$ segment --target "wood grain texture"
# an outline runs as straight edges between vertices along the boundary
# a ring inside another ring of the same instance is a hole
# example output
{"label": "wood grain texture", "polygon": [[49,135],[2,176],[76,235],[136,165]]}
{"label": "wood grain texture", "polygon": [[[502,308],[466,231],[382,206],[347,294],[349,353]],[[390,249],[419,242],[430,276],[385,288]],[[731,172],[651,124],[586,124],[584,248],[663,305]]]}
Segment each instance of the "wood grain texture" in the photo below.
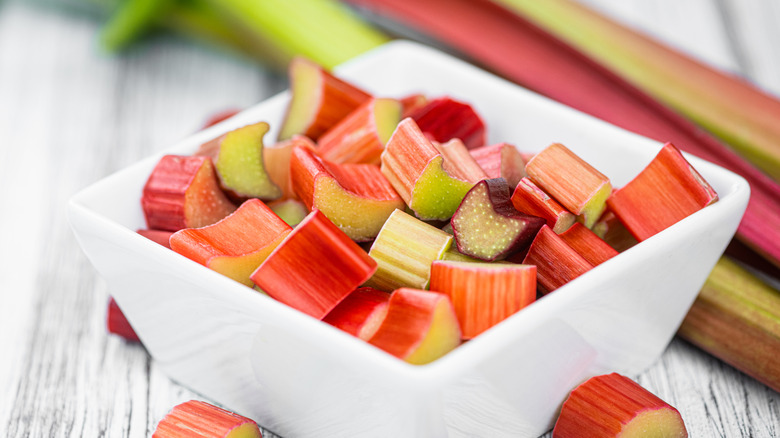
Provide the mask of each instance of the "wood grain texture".
{"label": "wood grain texture", "polygon": [[[210,113],[229,107],[246,107],[282,90],[286,81],[245,61],[170,37],[158,37],[118,58],[102,54],[95,48],[95,22],[7,1],[0,3],[0,209],[0,335],[0,437],[77,436],[148,437],[160,419],[176,404],[199,396],[167,379],[142,347],[107,335],[104,328],[105,306],[110,292],[80,250],[67,224],[66,201],[78,190],[107,175],[169,145],[197,129]],[[780,7],[775,1],[691,0],[681,2],[637,0],[586,0],[592,4],[722,68],[743,75],[768,90],[780,94],[780,29]],[[657,363],[637,378],[641,384],[681,410],[692,437],[780,437],[780,407],[777,393],[684,342],[676,339]]]}

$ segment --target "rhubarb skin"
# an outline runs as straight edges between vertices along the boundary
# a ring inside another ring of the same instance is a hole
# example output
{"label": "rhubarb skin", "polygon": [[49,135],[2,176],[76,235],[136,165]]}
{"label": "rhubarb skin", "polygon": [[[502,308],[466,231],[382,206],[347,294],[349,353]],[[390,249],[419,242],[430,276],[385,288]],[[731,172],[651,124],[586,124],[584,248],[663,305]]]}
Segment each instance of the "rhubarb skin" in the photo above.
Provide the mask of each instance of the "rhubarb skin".
{"label": "rhubarb skin", "polygon": [[638,241],[645,240],[699,210],[717,201],[718,197],[714,190],[688,162],[674,145],[666,143],[656,156],[632,181],[613,193],[607,202],[610,210],[614,213]]}
{"label": "rhubarb skin", "polygon": [[674,438],[686,438],[688,434],[681,416],[677,410],[630,379],[615,373],[591,378],[573,390],[563,405],[552,434],[553,438],[601,438],[605,437],[626,438],[655,437]]}
{"label": "rhubarb skin", "polygon": [[286,140],[297,134],[304,135],[315,141],[324,133],[350,114],[362,104],[371,99],[371,95],[351,84],[336,77],[320,66],[306,58],[296,57],[289,63],[289,78],[291,85],[291,99],[279,135],[279,140]]}
{"label": "rhubarb skin", "polygon": [[141,202],[148,228],[171,231],[177,231],[184,228],[197,228],[215,223],[234,211],[236,207],[220,189],[216,173],[210,158],[202,156],[184,156],[166,155],[161,158],[149,177],[144,187]]}
{"label": "rhubarb skin", "polygon": [[552,228],[555,233],[559,234],[565,231],[575,223],[577,219],[575,215],[562,206],[528,178],[524,176],[517,185],[511,197],[511,201],[514,207],[519,211],[528,214],[541,217],[545,219],[548,226]]}
{"label": "rhubarb skin", "polygon": [[369,339],[369,343],[409,363],[420,365],[432,362],[460,345],[461,333],[456,314],[449,298],[445,294],[408,288],[400,288],[392,293],[388,303],[387,315],[374,335]]}
{"label": "rhubarb skin", "polygon": [[444,170],[450,175],[461,180],[473,183],[489,178],[487,174],[472,155],[460,139],[455,138],[444,143],[439,143],[432,140],[432,145],[437,149],[444,159],[443,166]]}
{"label": "rhubarb skin", "polygon": [[443,293],[450,297],[462,331],[462,339],[471,339],[534,302],[536,298],[536,266],[526,265],[477,263],[449,261],[434,261],[432,264],[430,290]]}
{"label": "rhubarb skin", "polygon": [[109,300],[107,307],[106,320],[106,328],[108,332],[119,336],[130,342],[141,342],[137,334],[112,296]]}
{"label": "rhubarb skin", "polygon": [[560,203],[565,208],[578,216],[578,220],[582,222],[589,228],[593,226],[606,208],[606,201],[612,191],[611,183],[607,177],[564,146],[558,143],[554,143],[535,155],[526,166],[526,172],[531,180]]}
{"label": "rhubarb skin", "polygon": [[451,222],[458,251],[464,254],[486,261],[499,260],[528,246],[536,234],[546,221],[542,218],[525,214],[516,210],[511,203],[509,186],[503,178],[480,181],[467,193],[453,217]]}
{"label": "rhubarb skin", "polygon": [[255,422],[250,419],[201,401],[191,400],[174,407],[158,424],[152,438],[215,438],[219,437],[230,438],[262,438],[262,434]]}
{"label": "rhubarb skin", "polygon": [[309,210],[318,209],[352,239],[360,242],[369,241],[376,237],[382,226],[393,211],[404,207],[404,203],[377,166],[369,164],[341,164],[331,163],[321,159],[312,151],[306,148],[296,147],[293,151],[290,164],[290,174],[293,190]]}
{"label": "rhubarb skin", "polygon": [[488,178],[504,178],[511,188],[515,188],[522,178],[526,176],[525,169],[526,162],[515,146],[507,143],[498,143],[492,145],[471,149],[469,152],[478,164],[485,172]]}
{"label": "rhubarb skin", "polygon": [[376,262],[334,224],[320,210],[314,210],[293,230],[252,274],[250,278],[258,287],[273,298],[317,319],[321,319],[326,315],[343,299],[372,276],[377,268]]}
{"label": "rhubarb skin", "polygon": [[317,142],[317,153],[326,160],[336,163],[353,163],[380,164],[380,158],[386,144],[395,128],[401,119],[401,105],[397,100],[384,98],[367,101],[322,135]]}
{"label": "rhubarb skin", "polygon": [[215,224],[200,228],[193,228],[181,230],[173,234],[170,239],[171,249],[188,258],[247,286],[254,286],[248,276],[259,266],[293,229],[274,213],[271,209],[258,199],[247,200],[233,213]]}
{"label": "rhubarb skin", "polygon": [[485,123],[473,108],[467,104],[448,97],[441,97],[429,101],[423,106],[412,112],[410,116],[417,124],[423,132],[429,134],[433,140],[443,143],[455,138],[460,139],[469,150],[485,145],[486,133]]}
{"label": "rhubarb skin", "polygon": [[591,269],[593,265],[572,248],[545,224],[537,234],[528,251],[522,263],[537,266],[537,283],[542,294],[546,294],[551,292]]}
{"label": "rhubarb skin", "polygon": [[363,340],[368,340],[375,334],[387,313],[390,294],[370,287],[361,287],[351,293],[323,318],[323,322],[327,323]]}
{"label": "rhubarb skin", "polygon": [[591,265],[596,266],[617,255],[618,252],[592,231],[580,223],[576,223],[566,231],[560,234],[561,239],[587,260]]}
{"label": "rhubarb skin", "polygon": [[444,158],[426,137],[412,119],[408,118],[401,121],[388,142],[381,158],[381,171],[404,201],[415,213],[418,218],[425,220],[448,220],[454,213],[464,196],[473,185],[473,183],[453,177],[444,170]]}
{"label": "rhubarb skin", "polygon": [[160,230],[138,229],[137,233],[169,249],[171,248],[169,240],[173,232],[169,231]]}

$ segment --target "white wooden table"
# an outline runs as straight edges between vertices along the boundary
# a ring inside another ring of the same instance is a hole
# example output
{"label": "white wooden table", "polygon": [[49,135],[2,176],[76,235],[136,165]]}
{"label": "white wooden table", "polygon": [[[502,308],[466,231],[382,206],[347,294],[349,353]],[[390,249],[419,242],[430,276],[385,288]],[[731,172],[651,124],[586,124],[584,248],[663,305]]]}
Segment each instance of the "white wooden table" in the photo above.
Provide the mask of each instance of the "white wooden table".
{"label": "white wooden table", "polygon": [[[118,58],[101,54],[94,43],[97,24],[89,19],[28,6],[22,2],[0,2],[0,249],[0,436],[18,437],[103,436],[148,436],[171,406],[199,396],[167,379],[142,347],[106,334],[103,323],[109,291],[80,250],[67,224],[66,200],[79,189],[158,150],[196,130],[210,113],[228,107],[246,107],[284,89],[286,80],[251,63],[174,38],[158,37]],[[713,64],[745,76],[771,92],[780,93],[780,3],[773,0],[621,0],[587,0],[623,20],[641,27]],[[780,406],[777,393],[682,341],[675,339],[660,360],[637,379],[640,383],[679,409],[692,437],[780,437]]]}

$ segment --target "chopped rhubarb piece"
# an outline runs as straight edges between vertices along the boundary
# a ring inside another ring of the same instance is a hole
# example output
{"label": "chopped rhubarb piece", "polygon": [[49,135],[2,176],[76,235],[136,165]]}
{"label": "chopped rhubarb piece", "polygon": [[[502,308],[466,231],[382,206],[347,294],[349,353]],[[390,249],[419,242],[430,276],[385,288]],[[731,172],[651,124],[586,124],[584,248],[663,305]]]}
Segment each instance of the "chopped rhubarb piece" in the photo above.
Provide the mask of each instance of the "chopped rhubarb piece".
{"label": "chopped rhubarb piece", "polygon": [[272,146],[264,149],[264,158],[267,171],[271,179],[282,190],[282,199],[297,199],[297,196],[293,190],[290,180],[290,161],[293,149],[297,146],[304,147],[312,150],[316,149],[316,144],[307,137],[298,135],[294,135],[291,139],[278,142]]}
{"label": "chopped rhubarb piece", "polygon": [[220,182],[222,188],[238,199],[251,198],[259,198],[269,200],[278,199],[282,194],[282,190],[271,180],[264,161],[264,151],[263,138],[270,128],[264,121],[236,129],[202,145],[197,154],[210,157],[215,165]]}
{"label": "chopped rhubarb piece", "polygon": [[440,257],[440,260],[447,261],[466,262],[477,263],[482,262],[481,260],[471,257],[462,253],[457,250],[457,248],[452,247]]}
{"label": "chopped rhubarb piece", "polygon": [[316,141],[322,134],[335,125],[372,96],[351,84],[337,78],[320,66],[309,60],[298,56],[289,63],[289,79],[291,86],[291,99],[279,136],[280,140],[288,139],[297,134],[304,135]]}
{"label": "chopped rhubarb piece", "polygon": [[609,179],[562,144],[554,143],[535,155],[526,166],[526,171],[530,179],[559,202],[566,209],[578,216],[578,220],[584,223],[588,228],[592,227],[601,215],[606,206],[606,201],[612,190]]}
{"label": "chopped rhubarb piece", "polygon": [[390,215],[377,236],[370,249],[369,254],[377,262],[378,267],[376,272],[366,285],[382,290],[389,291],[402,287],[411,287],[419,289],[426,289],[429,283],[431,262],[441,258],[451,247],[453,236],[433,226],[419,220],[400,210],[396,210]]}
{"label": "chopped rhubarb piece", "polygon": [[387,144],[381,159],[381,170],[404,201],[422,220],[446,220],[450,218],[465,195],[474,184],[451,176],[444,168],[444,158],[424,135],[412,119],[407,118],[401,121]]}
{"label": "chopped rhubarb piece", "polygon": [[538,231],[545,223],[544,219],[519,212],[510,203],[510,190],[505,180],[500,178],[480,181],[466,195],[454,215],[451,222],[458,251],[464,254],[486,261],[499,260],[528,246]]}
{"label": "chopped rhubarb piece", "polygon": [[545,294],[551,292],[591,269],[593,265],[584,258],[564,241],[545,224],[537,234],[522,263],[537,266],[537,283],[541,292]]}
{"label": "chopped rhubarb piece", "polygon": [[638,243],[636,240],[612,211],[607,210],[593,227],[593,231],[607,243],[618,252],[622,252]]}
{"label": "chopped rhubarb piece", "polygon": [[369,343],[407,362],[414,364],[426,364],[446,354],[460,344],[461,333],[452,304],[446,294],[407,288],[401,288],[393,292],[389,300],[387,314],[374,336],[369,339]]}
{"label": "chopped rhubarb piece", "polygon": [[525,171],[525,161],[517,148],[510,144],[506,143],[498,143],[493,145],[476,148],[469,151],[472,156],[485,172],[488,178],[504,178],[513,190],[522,178],[526,176]]}
{"label": "chopped rhubarb piece", "polygon": [[326,160],[337,163],[357,163],[380,164],[380,157],[388,140],[401,119],[401,105],[397,100],[382,98],[367,101],[322,135],[318,141],[317,153]]}
{"label": "chopped rhubarb piece", "polygon": [[268,204],[272,211],[291,227],[295,227],[308,215],[309,211],[301,201],[294,199],[289,199],[281,201],[275,201]]}
{"label": "chopped rhubarb piece", "polygon": [[444,143],[432,142],[433,146],[440,152],[444,159],[443,168],[447,173],[456,178],[473,183],[483,180],[488,178],[487,174],[474,158],[461,140],[456,138]]}
{"label": "chopped rhubarb piece", "polygon": [[467,104],[448,97],[441,97],[430,101],[425,105],[419,108],[410,115],[420,128],[422,132],[429,134],[433,140],[444,143],[454,138],[461,139],[468,149],[476,148],[485,145],[486,130],[484,122],[472,107]]}
{"label": "chopped rhubarb piece", "polygon": [[108,332],[119,336],[130,342],[140,342],[140,339],[114,299],[113,297],[109,297],[106,316],[106,327]]}
{"label": "chopped rhubarb piece", "polygon": [[170,249],[170,245],[169,241],[170,237],[173,233],[172,231],[158,230],[142,229],[138,229],[137,233],[165,247]]}
{"label": "chopped rhubarb piece", "polygon": [[368,287],[364,287],[355,290],[351,293],[323,318],[323,321],[357,337],[364,340],[368,340],[374,335],[387,314],[388,302],[390,295],[386,292]]}
{"label": "chopped rhubarb piece", "polygon": [[627,377],[614,373],[591,378],[574,389],[564,403],[553,431],[553,438],[594,438],[609,437],[620,438],[647,437],[684,438],[688,436],[682,417],[677,410]]}
{"label": "chopped rhubarb piece", "polygon": [[251,280],[261,289],[273,298],[320,320],[331,311],[335,306],[360,285],[370,278],[377,268],[376,262],[345,234],[340,230],[319,210],[315,210],[306,217],[251,275]]}
{"label": "chopped rhubarb piece", "polygon": [[644,240],[661,231],[697,211],[717,201],[718,197],[714,190],[688,162],[674,145],[668,142],[642,172],[630,182],[615,192],[607,201],[610,209],[620,220],[638,241]]}
{"label": "chopped rhubarb piece", "polygon": [[452,301],[462,332],[463,339],[471,339],[532,303],[536,297],[536,267],[531,265],[476,263],[445,261],[433,261],[432,266],[430,290],[447,294]]}
{"label": "chopped rhubarb piece", "polygon": [[231,109],[222,110],[209,116],[206,121],[203,125],[203,129],[213,126],[238,114],[242,110],[238,109],[231,108]]}
{"label": "chopped rhubarb piece", "polygon": [[417,109],[422,107],[428,103],[428,99],[425,95],[421,94],[411,94],[400,99],[399,102],[401,103],[402,109],[401,119],[403,119],[411,116]]}
{"label": "chopped rhubarb piece", "polygon": [[548,226],[552,228],[555,233],[559,234],[567,230],[576,220],[576,216],[567,210],[535,184],[529,179],[525,177],[520,180],[511,197],[511,201],[513,205],[518,211],[544,218]]}
{"label": "chopped rhubarb piece", "polygon": [[276,215],[271,209],[258,199],[247,200],[232,214],[215,224],[200,228],[182,229],[170,237],[171,248],[184,256],[247,286],[252,286],[249,276],[268,256],[290,232],[292,228]]}
{"label": "chopped rhubarb piece", "polygon": [[368,241],[376,237],[383,224],[394,210],[404,207],[404,203],[377,166],[370,164],[334,164],[321,159],[308,148],[296,147],[292,154],[290,165],[290,176],[293,189],[309,210],[318,209],[351,238],[356,241]]}
{"label": "chopped rhubarb piece", "polygon": [[191,400],[174,407],[158,424],[152,438],[262,438],[262,434],[254,421],[250,419],[201,401]]}
{"label": "chopped rhubarb piece", "polygon": [[152,172],[144,187],[141,202],[148,228],[172,231],[177,231],[184,228],[201,227],[215,223],[234,211],[236,207],[225,195],[220,188],[211,158],[200,156],[183,156],[167,155],[162,157]]}
{"label": "chopped rhubarb piece", "polygon": [[580,223],[576,223],[566,231],[560,234],[561,239],[587,260],[591,265],[596,266],[613,257],[619,253],[592,231]]}

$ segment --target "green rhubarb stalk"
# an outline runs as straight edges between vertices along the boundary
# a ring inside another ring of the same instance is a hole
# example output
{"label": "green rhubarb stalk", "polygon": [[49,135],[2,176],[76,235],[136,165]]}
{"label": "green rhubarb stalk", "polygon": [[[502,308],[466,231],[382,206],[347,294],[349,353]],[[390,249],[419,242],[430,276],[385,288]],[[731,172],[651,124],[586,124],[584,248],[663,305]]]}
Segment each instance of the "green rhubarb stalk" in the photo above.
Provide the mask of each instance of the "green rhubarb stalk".
{"label": "green rhubarb stalk", "polygon": [[686,116],[725,141],[750,161],[775,179],[780,181],[780,117],[780,101],[770,96],[744,81],[716,70],[627,27],[623,26],[572,0],[497,0],[629,80],[633,84]]}
{"label": "green rhubarb stalk", "polygon": [[726,257],[720,259],[704,285],[678,332],[681,337],[772,388],[776,391],[780,391],[780,361],[776,360],[780,349],[780,291],[774,289]]}
{"label": "green rhubarb stalk", "polygon": [[141,37],[154,25],[157,18],[164,14],[167,7],[171,4],[172,0],[126,0],[111,17],[101,31],[100,40],[103,47],[107,50],[113,52],[122,49]]}

